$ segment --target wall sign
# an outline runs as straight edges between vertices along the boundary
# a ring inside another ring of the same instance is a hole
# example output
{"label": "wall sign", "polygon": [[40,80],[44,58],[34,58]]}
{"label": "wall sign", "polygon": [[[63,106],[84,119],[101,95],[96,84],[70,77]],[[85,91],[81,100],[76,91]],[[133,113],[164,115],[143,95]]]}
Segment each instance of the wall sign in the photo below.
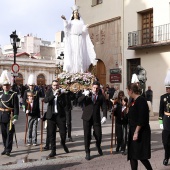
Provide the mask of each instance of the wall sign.
{"label": "wall sign", "polygon": [[110,83],[121,83],[121,74],[110,74]]}

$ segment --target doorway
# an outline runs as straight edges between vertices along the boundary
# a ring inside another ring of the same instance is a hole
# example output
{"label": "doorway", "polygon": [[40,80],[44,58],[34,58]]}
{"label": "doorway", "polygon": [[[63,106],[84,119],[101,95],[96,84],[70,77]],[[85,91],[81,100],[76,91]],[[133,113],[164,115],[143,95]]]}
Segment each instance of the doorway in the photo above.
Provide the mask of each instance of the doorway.
{"label": "doorway", "polygon": [[96,76],[99,80],[100,84],[104,86],[106,85],[106,68],[104,62],[101,60],[99,58],[97,63],[96,70]]}
{"label": "doorway", "polygon": [[19,72],[17,77],[15,77],[15,81],[17,85],[19,85],[23,84],[23,75],[20,73]]}
{"label": "doorway", "polygon": [[135,70],[138,65],[141,65],[141,61],[140,58],[136,58],[138,59],[128,59],[127,62],[127,85],[131,83],[132,74],[133,74]]}
{"label": "doorway", "polygon": [[37,77],[37,85],[45,85],[45,76],[43,74],[39,74]]}

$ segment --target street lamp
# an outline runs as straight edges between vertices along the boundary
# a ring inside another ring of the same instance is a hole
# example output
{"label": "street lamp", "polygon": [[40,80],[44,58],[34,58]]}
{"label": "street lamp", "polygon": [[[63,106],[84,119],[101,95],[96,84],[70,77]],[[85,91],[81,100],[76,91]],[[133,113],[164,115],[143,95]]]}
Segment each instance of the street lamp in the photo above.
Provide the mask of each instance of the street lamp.
{"label": "street lamp", "polygon": [[[11,45],[13,46],[14,58],[14,64],[16,64],[16,60],[17,48],[19,48],[20,40],[18,37],[17,33],[16,35],[16,30],[13,32],[12,33],[10,36]],[[15,82],[15,76],[13,76],[14,80],[14,84]]]}
{"label": "street lamp", "polygon": [[13,32],[12,33],[10,36],[11,45],[13,46],[14,56],[14,65],[16,62],[16,60],[17,48],[19,48],[20,40],[18,37],[17,33],[16,35],[16,30]]}

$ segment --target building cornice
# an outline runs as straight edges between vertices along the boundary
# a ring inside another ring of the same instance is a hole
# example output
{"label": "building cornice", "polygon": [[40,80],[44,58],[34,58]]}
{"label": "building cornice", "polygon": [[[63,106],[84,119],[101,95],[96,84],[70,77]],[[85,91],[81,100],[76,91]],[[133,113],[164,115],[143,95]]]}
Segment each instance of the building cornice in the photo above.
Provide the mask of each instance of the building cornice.
{"label": "building cornice", "polygon": [[[30,59],[17,58],[17,64],[19,64],[21,68],[23,66],[39,67],[51,68],[55,68],[56,66],[55,61],[53,60],[44,60],[32,59],[34,60]],[[0,65],[12,65],[13,63],[13,58],[1,57],[0,60]]]}
{"label": "building cornice", "polygon": [[97,26],[107,23],[115,21],[115,20],[119,20],[121,17],[120,16],[118,17],[112,18],[107,20],[96,23],[89,25],[89,28],[96,26]]}

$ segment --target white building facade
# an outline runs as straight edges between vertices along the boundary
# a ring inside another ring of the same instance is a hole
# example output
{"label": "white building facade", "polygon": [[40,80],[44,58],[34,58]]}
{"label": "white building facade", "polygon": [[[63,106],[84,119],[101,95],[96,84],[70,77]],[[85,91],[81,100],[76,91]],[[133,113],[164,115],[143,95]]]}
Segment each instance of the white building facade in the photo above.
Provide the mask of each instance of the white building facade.
{"label": "white building facade", "polygon": [[[23,85],[27,84],[28,78],[30,74],[34,74],[35,78],[35,81],[37,85],[50,85],[52,82],[52,80],[56,79],[55,71],[56,69],[56,65],[54,61],[55,60],[42,60],[34,59],[29,57],[29,54],[25,53],[24,53],[21,55],[16,57],[16,62],[19,66],[19,70],[18,75],[15,79],[17,84],[23,84]],[[10,57],[0,56],[0,72],[1,74],[3,70],[7,70],[12,73],[12,70],[13,58]]]}
{"label": "white building facade", "polygon": [[[20,66],[20,71],[19,69],[18,75],[15,79],[17,84],[27,84],[27,80],[29,75],[31,73],[35,75],[36,84],[39,85],[47,85],[51,84],[52,80],[56,79],[56,63],[55,46],[48,41],[44,41],[39,38],[35,37],[31,35],[27,35],[27,36],[22,37],[20,41],[20,48],[17,49],[16,59],[16,63]],[[5,45],[3,48],[3,54],[0,55],[0,74],[1,74],[3,70],[7,69],[10,72],[12,72],[11,69],[13,62],[14,64],[13,51],[13,46],[11,45]]]}
{"label": "white building facade", "polygon": [[[120,68],[121,72],[121,82],[116,83],[120,86],[120,88],[126,92],[126,88],[131,79],[132,72],[137,65],[141,65],[147,72],[147,78],[146,87],[150,85],[153,91],[153,112],[159,112],[159,103],[160,97],[165,91],[164,80],[168,69],[170,69],[170,59],[169,61],[170,52],[170,0],[159,0],[155,1],[151,0],[103,0],[89,0],[85,1],[81,0],[76,0],[76,5],[80,6],[80,13],[85,23],[89,24],[89,31],[91,38],[95,37],[95,42],[93,42],[96,50],[97,58],[102,61],[105,67],[106,73],[105,79],[107,83],[112,84],[109,79],[111,74],[110,69]],[[108,25],[112,21],[111,28]],[[97,37],[101,40],[101,41],[97,41]],[[102,40],[104,38],[104,42],[102,45]],[[103,46],[106,42],[106,47]],[[115,36],[119,34],[120,32],[120,36]]]}

